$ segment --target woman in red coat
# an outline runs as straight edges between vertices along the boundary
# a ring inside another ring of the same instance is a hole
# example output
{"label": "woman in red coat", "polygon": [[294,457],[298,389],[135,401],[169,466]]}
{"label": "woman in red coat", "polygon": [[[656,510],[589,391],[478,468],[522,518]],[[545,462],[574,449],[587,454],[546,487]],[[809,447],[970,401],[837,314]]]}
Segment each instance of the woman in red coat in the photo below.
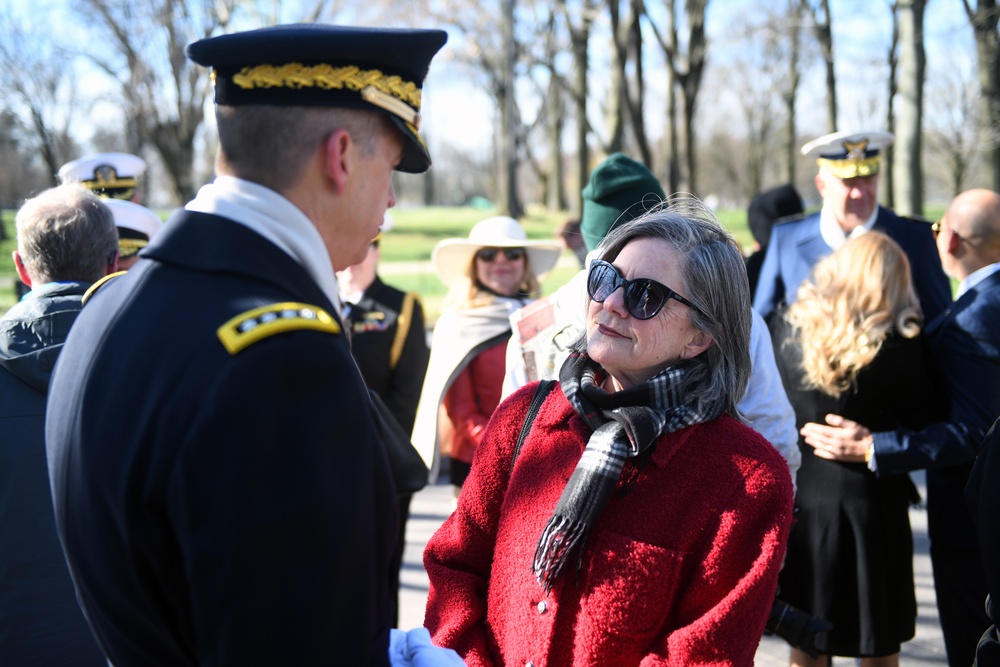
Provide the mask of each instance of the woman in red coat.
{"label": "woman in red coat", "polygon": [[735,407],[749,376],[750,302],[740,249],[711,213],[695,200],[675,201],[609,233],[602,246],[602,258],[590,266],[588,330],[560,371],[559,388],[548,393],[515,457],[518,438],[537,384],[526,386],[500,405],[487,427],[456,510],[431,539],[423,557],[431,584],[425,621],[437,644],[457,649],[469,665],[751,665],[772,603],[791,519],[793,486],[782,458],[767,441],[742,423]]}

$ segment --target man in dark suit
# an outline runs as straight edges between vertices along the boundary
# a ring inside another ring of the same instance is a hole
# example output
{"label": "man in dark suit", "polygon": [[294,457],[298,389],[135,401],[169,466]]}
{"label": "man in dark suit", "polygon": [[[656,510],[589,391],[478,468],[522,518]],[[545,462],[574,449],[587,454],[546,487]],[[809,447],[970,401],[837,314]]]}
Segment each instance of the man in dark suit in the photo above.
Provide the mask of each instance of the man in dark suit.
{"label": "man in dark suit", "polygon": [[[352,352],[367,386],[381,397],[389,411],[407,435],[411,434],[430,354],[421,303],[416,293],[404,292],[384,283],[378,275],[381,239],[393,224],[387,212],[380,233],[371,243],[364,260],[337,273],[347,321],[352,334],[351,341]],[[396,596],[394,625],[398,624],[399,598],[399,572],[405,548],[405,529],[413,493],[399,495],[399,520],[398,543],[392,562],[390,587]]]}
{"label": "man in dark suit", "polygon": [[17,249],[13,253],[14,265],[28,292],[0,318],[0,539],[0,665],[54,667],[65,665],[100,667],[107,664],[80,610],[56,531],[46,459],[44,418],[52,371],[67,336],[82,307],[82,300],[91,284],[117,269],[117,236],[111,212],[97,196],[77,185],[64,185],[44,191],[26,202],[16,215]]}
{"label": "man in dark suit", "polygon": [[878,205],[878,174],[881,160],[880,149],[892,143],[894,137],[888,132],[839,132],[818,138],[802,146],[802,154],[816,157],[819,168],[815,183],[824,204],[819,212],[776,225],[772,230],[754,295],[754,307],[765,319],[782,303],[792,303],[796,298],[798,289],[818,259],[838,248],[849,238],[872,229],[883,231],[901,246],[910,260],[916,288],[925,315],[929,320],[945,309],[951,301],[950,285],[942,270],[929,225],[924,222],[901,217]]}
{"label": "man in dark suit", "polygon": [[976,525],[988,591],[986,610],[992,625],[984,630],[977,649],[976,667],[993,667],[1000,664],[1000,575],[1000,431],[998,418],[991,428],[973,466],[965,493],[967,502]]}
{"label": "man in dark suit", "polygon": [[947,274],[960,282],[954,303],[926,326],[928,342],[939,363],[950,405],[949,419],[915,432],[906,430],[872,433],[862,425],[832,414],[827,416],[827,425],[809,423],[802,428],[806,443],[816,448],[817,457],[866,462],[877,475],[899,474],[918,469],[927,469],[927,510],[932,562],[938,606],[950,665],[966,667],[972,663],[978,638],[989,622],[982,607],[987,591],[976,531],[963,495],[975,459],[986,434],[1000,410],[1000,210],[1000,193],[976,188],[957,195],[935,227],[941,263]]}
{"label": "man in dark suit", "polygon": [[57,526],[81,604],[103,650],[114,665],[299,664],[389,665],[390,643],[389,565],[397,537],[396,493],[376,415],[343,331],[335,271],[361,261],[394,199],[392,171],[424,172],[431,160],[418,133],[421,87],[432,57],[448,38],[443,31],[359,28],[300,23],[211,37],[187,46],[189,59],[213,69],[219,142],[217,177],[165,225],[133,269],[94,291],[73,328],[53,378],[45,433]]}

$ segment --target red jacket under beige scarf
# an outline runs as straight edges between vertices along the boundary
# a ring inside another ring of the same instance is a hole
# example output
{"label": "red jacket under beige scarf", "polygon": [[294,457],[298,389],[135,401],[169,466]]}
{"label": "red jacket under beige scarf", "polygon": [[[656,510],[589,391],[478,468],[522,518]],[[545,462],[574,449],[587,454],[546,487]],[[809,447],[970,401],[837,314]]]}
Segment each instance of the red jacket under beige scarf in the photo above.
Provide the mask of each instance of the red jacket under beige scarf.
{"label": "red jacket under beige scarf", "polygon": [[512,451],[535,387],[530,384],[501,404],[487,428],[456,510],[429,542],[424,557],[430,589],[425,623],[437,644],[457,649],[469,665],[601,666],[632,665],[751,665],[775,592],[792,515],[792,485],[784,459],[760,435],[727,416],[661,437],[649,462],[627,496],[614,495],[598,519],[577,574],[574,558],[547,597],[530,569],[538,539],[582,453],[591,432],[557,388],[549,394],[510,474]]}

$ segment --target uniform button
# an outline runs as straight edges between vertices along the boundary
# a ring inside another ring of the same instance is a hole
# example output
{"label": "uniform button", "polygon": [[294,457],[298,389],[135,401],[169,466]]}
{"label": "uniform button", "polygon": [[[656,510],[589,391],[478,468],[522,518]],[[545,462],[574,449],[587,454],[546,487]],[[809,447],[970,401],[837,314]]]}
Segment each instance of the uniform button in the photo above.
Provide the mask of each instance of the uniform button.
{"label": "uniform button", "polygon": [[537,607],[537,612],[540,614],[545,614],[548,609],[547,604],[544,600],[538,602]]}
{"label": "uniform button", "polygon": [[534,667],[534,663],[530,661],[526,662],[524,667]]}

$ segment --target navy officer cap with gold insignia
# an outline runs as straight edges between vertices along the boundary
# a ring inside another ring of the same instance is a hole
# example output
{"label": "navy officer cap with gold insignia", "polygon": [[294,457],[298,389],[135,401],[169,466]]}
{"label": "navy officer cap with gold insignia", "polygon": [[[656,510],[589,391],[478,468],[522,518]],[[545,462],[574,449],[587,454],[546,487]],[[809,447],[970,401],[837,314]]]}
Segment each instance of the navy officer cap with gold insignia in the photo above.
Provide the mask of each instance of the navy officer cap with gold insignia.
{"label": "navy officer cap with gold insignia", "polygon": [[104,198],[127,200],[133,199],[138,183],[138,179],[146,170],[146,162],[138,156],[126,153],[112,152],[105,152],[86,155],[65,164],[59,170],[58,175],[61,183],[79,183]]}
{"label": "navy officer cap with gold insignia", "polygon": [[842,131],[822,136],[803,145],[801,149],[803,156],[816,156],[819,167],[824,168],[837,178],[844,179],[870,176],[878,173],[881,161],[880,150],[892,144],[895,136],[885,131],[847,132]]}
{"label": "navy officer cap with gold insignia", "polygon": [[212,68],[216,103],[222,105],[266,105],[350,107],[384,112],[408,139],[398,170],[413,173],[425,172],[431,163],[427,147],[419,133],[422,86],[432,58],[447,40],[447,33],[441,30],[372,28],[311,24],[286,24],[208,38],[189,44],[186,48],[187,56],[195,63]]}

